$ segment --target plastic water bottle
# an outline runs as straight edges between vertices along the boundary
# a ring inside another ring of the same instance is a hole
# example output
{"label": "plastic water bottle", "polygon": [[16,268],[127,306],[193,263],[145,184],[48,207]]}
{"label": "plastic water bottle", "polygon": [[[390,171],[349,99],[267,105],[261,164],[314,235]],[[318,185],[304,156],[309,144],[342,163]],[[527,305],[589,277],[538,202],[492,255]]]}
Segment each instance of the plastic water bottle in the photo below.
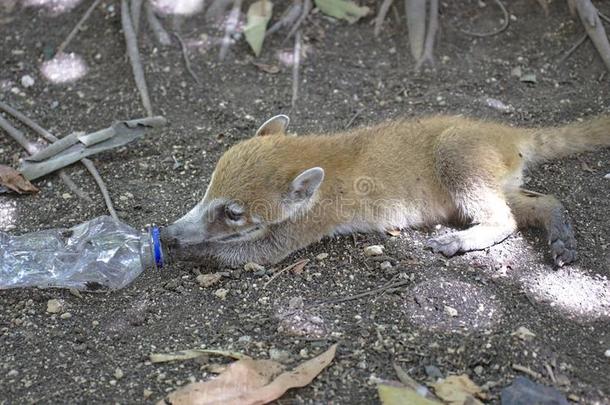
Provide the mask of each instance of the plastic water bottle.
{"label": "plastic water bottle", "polygon": [[159,228],[153,227],[144,232],[140,232],[131,227],[108,216],[103,216],[67,229],[51,229],[17,236],[13,236],[0,232],[0,289],[20,287],[61,287],[87,290],[116,289],[123,288],[131,282],[146,268],[159,268],[163,266],[164,256],[159,237]]}

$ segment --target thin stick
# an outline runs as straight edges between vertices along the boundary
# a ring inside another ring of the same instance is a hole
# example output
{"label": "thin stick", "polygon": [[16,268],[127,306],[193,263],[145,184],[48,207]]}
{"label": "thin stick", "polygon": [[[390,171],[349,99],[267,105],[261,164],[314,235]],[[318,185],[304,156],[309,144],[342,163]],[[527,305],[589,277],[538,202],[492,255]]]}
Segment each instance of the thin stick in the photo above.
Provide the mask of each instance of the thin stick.
{"label": "thin stick", "polygon": [[280,275],[287,271],[291,270],[297,266],[302,264],[303,266],[309,262],[309,259],[302,259],[290,265],[275,273],[263,286],[263,288],[265,288],[275,279]]}
{"label": "thin stick", "polygon": [[557,64],[561,64],[571,56],[571,54],[575,52],[578,48],[581,45],[585,42],[588,37],[588,33],[584,33],[578,40],[571,48],[564,53],[562,57],[558,60]]}
{"label": "thin stick", "polygon": [[291,103],[293,108],[295,107],[298,97],[299,78],[299,74],[301,47],[301,34],[299,30],[295,37],[295,43],[293,57],[292,85],[292,99]]}
{"label": "thin stick", "polygon": [[548,373],[551,380],[555,385],[556,382],[556,378],[553,371],[551,366],[547,363],[545,363],[545,368],[547,372]]}
{"label": "thin stick", "polygon": [[541,379],[542,375],[536,372],[525,366],[517,364],[512,364],[512,368],[517,371],[519,371],[529,375],[537,379]]}
{"label": "thin stick", "polygon": [[172,32],[172,33],[178,41],[180,45],[184,62],[185,66],[186,69],[191,76],[197,84],[201,84],[199,79],[194,72],[191,67],[189,58],[188,57],[188,50],[184,42],[177,32]]}
{"label": "thin stick", "polygon": [[285,39],[282,42],[282,44],[288,40],[291,36],[295,34],[303,22],[307,17],[312,8],[312,4],[311,0],[305,0],[303,5],[303,9],[301,15],[289,32]]}
{"label": "thin stick", "polygon": [[351,118],[345,126],[344,129],[348,129],[353,123],[356,119],[363,111],[363,109],[360,109],[356,111],[356,112]]}
{"label": "thin stick", "polygon": [[14,127],[0,114],[0,128],[2,129],[26,150],[30,155],[36,153],[38,148],[34,144],[29,141],[21,131]]}
{"label": "thin stick", "polygon": [[461,32],[468,35],[482,38],[487,37],[494,36],[504,31],[508,28],[510,21],[509,14],[506,8],[503,3],[499,0],[493,0],[499,6],[502,11],[504,20],[502,26],[495,30],[488,33],[478,33],[464,30],[460,29]]}
{"label": "thin stick", "polygon": [[69,34],[63,42],[61,43],[57,49],[56,54],[62,53],[76,34],[80,30],[82,26],[89,17],[92,12],[99,4],[102,0],[95,0],[91,5],[86,11],[76,25]]}
{"label": "thin stick", "polygon": [[425,40],[423,52],[416,65],[416,69],[419,69],[423,64],[423,63],[427,62],[433,65],[434,63],[433,51],[434,47],[435,37],[438,30],[438,15],[439,7],[438,0],[430,0],[429,19],[428,29]]}
{"label": "thin stick", "polygon": [[385,285],[378,288],[357,294],[341,298],[318,302],[311,305],[310,307],[313,307],[323,305],[332,305],[367,297],[371,295],[380,294],[390,289],[399,288],[412,282],[409,280],[404,280],[399,282],[389,283]]}
{"label": "thin stick", "polygon": [[297,19],[301,16],[302,12],[303,4],[303,0],[293,0],[293,4],[287,9],[279,20],[268,29],[267,29],[265,33],[265,37],[269,36],[278,31],[282,28],[291,24],[295,23]]}
{"label": "thin stick", "polygon": [[143,105],[149,117],[153,117],[153,112],[146,83],[138,49],[136,36],[129,11],[127,0],[121,0],[121,20],[127,48],[127,52],[129,56],[136,85],[139,91]]}
{"label": "thin stick", "polygon": [[111,199],[107,189],[104,182],[95,166],[91,160],[86,158],[81,160],[81,161],[89,171],[92,175],[96,182],[101,192],[108,210],[110,214],[114,219],[119,220],[118,216],[115,210]]}
{"label": "thin stick", "polygon": [[598,10],[598,14],[601,19],[608,23],[610,23],[610,18]]}
{"label": "thin stick", "polygon": [[378,12],[375,18],[374,33],[375,36],[378,36],[380,32],[383,23],[391,5],[392,5],[393,0],[384,0],[380,7]]}
{"label": "thin stick", "polygon": [[135,34],[137,35],[139,31],[139,24],[142,6],[143,0],[131,0],[131,15]]}
{"label": "thin stick", "polygon": [[591,39],[594,45],[602,59],[607,69],[610,71],[610,43],[606,34],[605,30],[598,14],[598,10],[594,7],[590,0],[575,0],[576,8],[581,21],[585,28],[588,35]]}
{"label": "thin stick", "polygon": [[4,111],[20,121],[24,124],[29,127],[33,130],[39,135],[45,139],[50,142],[55,142],[59,138],[57,138],[47,130],[36,123],[19,111],[13,108],[4,102],[0,101],[0,109]]}
{"label": "thin stick", "polygon": [[60,178],[68,188],[71,191],[83,200],[91,204],[93,201],[87,194],[76,185],[72,179],[65,170],[61,169],[58,173]]}
{"label": "thin stick", "polygon": [[242,0],[234,0],[232,9],[227,20],[225,24],[225,32],[223,37],[219,54],[219,58],[222,62],[226,56],[229,47],[231,42],[231,35],[235,32],[239,18],[240,9],[241,9]]}
{"label": "thin stick", "polygon": [[144,4],[147,20],[150,27],[158,42],[162,45],[167,46],[171,44],[171,40],[169,34],[165,29],[160,21],[155,14],[152,6],[148,0]]}

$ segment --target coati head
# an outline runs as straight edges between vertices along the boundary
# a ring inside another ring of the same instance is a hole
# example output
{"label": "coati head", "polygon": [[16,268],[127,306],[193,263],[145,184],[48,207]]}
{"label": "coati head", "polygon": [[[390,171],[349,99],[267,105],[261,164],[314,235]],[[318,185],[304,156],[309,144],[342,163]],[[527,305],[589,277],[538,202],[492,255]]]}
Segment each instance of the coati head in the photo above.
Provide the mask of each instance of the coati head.
{"label": "coati head", "polygon": [[228,243],[258,239],[266,234],[269,226],[292,219],[306,212],[316,198],[318,190],[324,178],[324,170],[320,167],[312,167],[300,156],[299,151],[291,142],[294,138],[285,134],[290,119],[284,115],[278,115],[265,122],[258,130],[255,136],[232,147],[221,157],[212,175],[210,183],[202,200],[191,211],[171,225],[162,230],[162,239],[170,245],[188,246],[208,242]]}

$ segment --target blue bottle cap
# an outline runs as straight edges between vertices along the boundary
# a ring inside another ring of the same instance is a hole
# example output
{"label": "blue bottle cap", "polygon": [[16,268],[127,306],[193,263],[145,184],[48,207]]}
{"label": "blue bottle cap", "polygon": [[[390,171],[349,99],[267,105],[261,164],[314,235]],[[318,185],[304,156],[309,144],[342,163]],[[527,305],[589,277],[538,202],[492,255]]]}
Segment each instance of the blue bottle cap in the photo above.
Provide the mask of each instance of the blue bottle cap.
{"label": "blue bottle cap", "polygon": [[152,242],[152,248],[154,256],[155,263],[158,268],[162,268],[164,263],[162,250],[161,246],[160,235],[160,231],[158,227],[154,226],[151,230]]}

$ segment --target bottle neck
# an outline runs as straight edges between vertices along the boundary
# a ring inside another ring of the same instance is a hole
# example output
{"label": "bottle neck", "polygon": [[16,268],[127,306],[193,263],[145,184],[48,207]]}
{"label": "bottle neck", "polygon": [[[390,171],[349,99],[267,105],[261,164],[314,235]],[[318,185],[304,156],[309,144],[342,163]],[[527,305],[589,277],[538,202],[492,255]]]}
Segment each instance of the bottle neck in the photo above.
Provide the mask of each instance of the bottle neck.
{"label": "bottle neck", "polygon": [[142,233],[140,240],[141,241],[140,250],[141,261],[144,268],[151,268],[158,269],[163,267],[166,263],[166,256],[160,240],[159,228],[155,226],[152,226]]}

